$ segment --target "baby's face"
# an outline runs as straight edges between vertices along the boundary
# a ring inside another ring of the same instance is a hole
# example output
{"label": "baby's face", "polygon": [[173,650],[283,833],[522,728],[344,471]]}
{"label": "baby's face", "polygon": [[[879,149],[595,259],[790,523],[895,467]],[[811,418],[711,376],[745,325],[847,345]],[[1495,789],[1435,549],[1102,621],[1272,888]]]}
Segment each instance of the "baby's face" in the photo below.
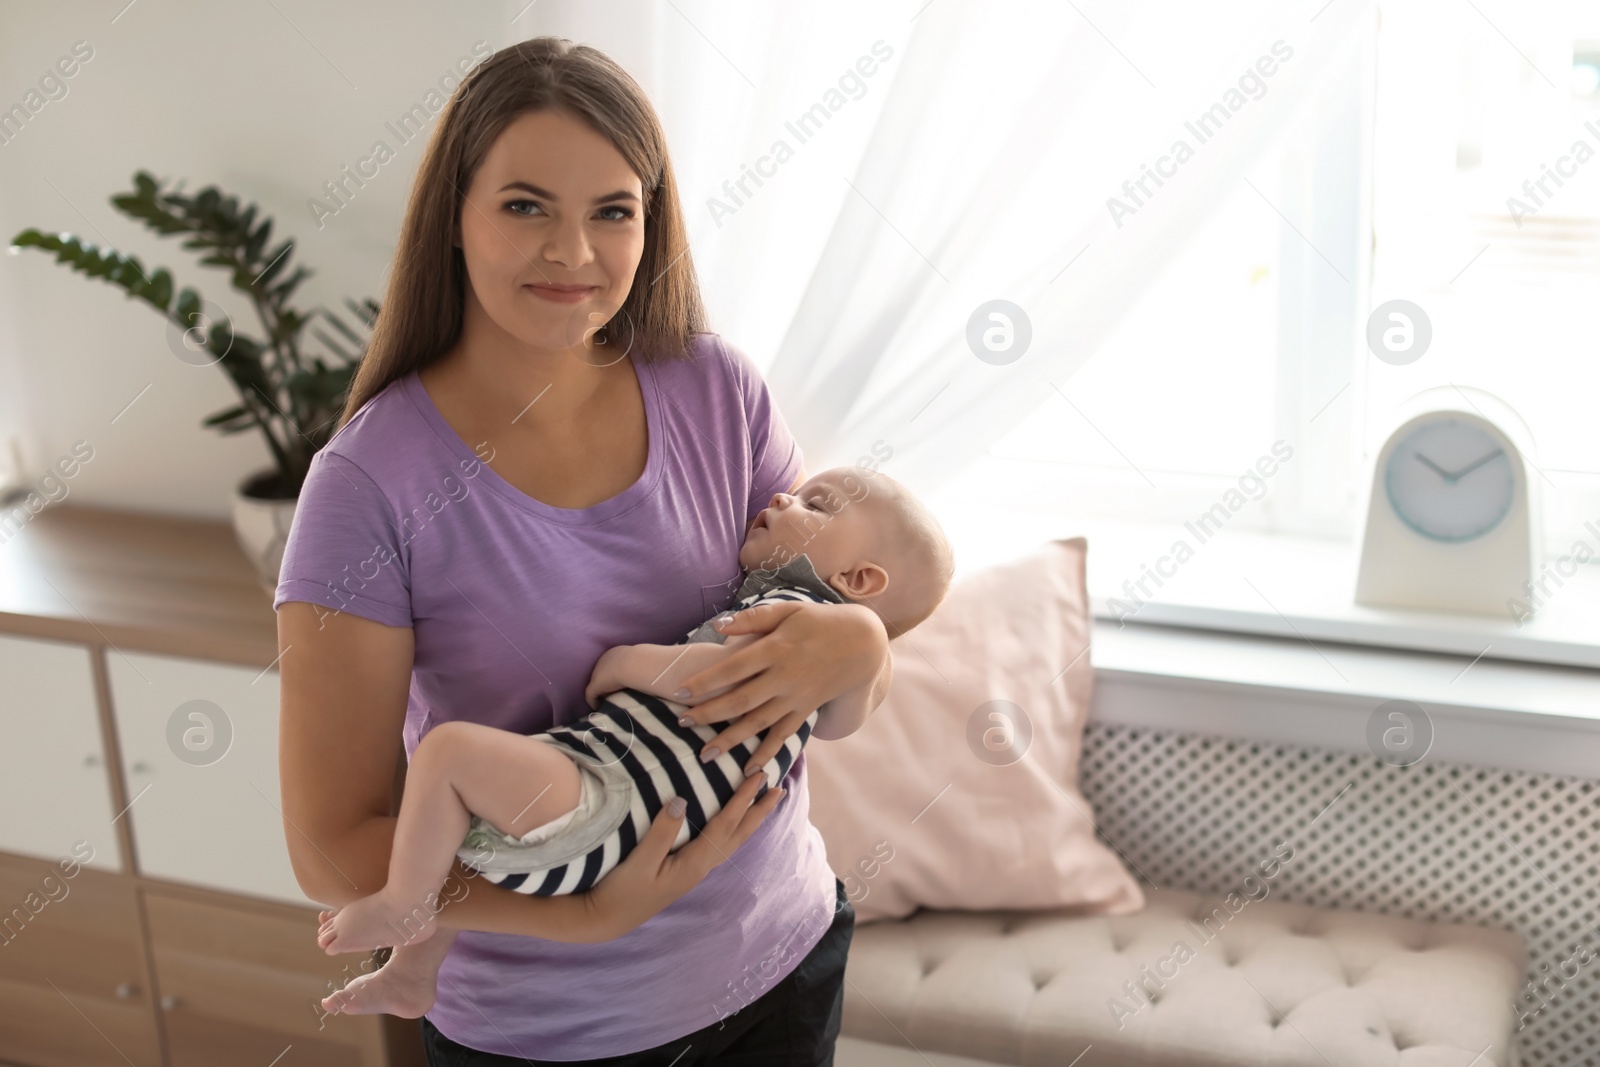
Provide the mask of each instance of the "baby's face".
{"label": "baby's face", "polygon": [[865,561],[872,542],[868,484],[849,467],[824,470],[803,483],[796,493],[775,493],[768,506],[756,516],[739,555],[743,569],[774,569],[802,554],[808,555],[818,575],[824,579]]}

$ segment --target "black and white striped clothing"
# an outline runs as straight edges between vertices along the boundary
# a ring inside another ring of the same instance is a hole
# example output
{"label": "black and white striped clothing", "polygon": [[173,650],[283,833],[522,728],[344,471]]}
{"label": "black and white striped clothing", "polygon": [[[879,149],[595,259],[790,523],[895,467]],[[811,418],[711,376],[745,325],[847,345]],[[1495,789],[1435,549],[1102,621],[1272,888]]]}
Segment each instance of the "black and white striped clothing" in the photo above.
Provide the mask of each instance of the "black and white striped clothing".
{"label": "black and white striped clothing", "polygon": [[[598,708],[576,721],[533,736],[558,746],[577,763],[584,780],[584,800],[570,821],[552,836],[531,844],[503,834],[475,815],[459,857],[494,884],[534,896],[585,892],[627,856],[667,801],[678,795],[687,800],[686,818],[672,849],[685,845],[728,802],[744,779],[743,768],[765,736],[765,730],[706,764],[698,754],[727,724],[685,727],[677,722],[687,705],[628,688],[603,697]],[[808,557],[802,555],[776,569],[748,572],[728,613],[764,603],[801,600],[842,603],[845,599],[817,576]],[[818,720],[815,710],[765,766],[765,779],[757,797],[779,783],[788,773]],[[679,643],[726,641],[708,620]]]}

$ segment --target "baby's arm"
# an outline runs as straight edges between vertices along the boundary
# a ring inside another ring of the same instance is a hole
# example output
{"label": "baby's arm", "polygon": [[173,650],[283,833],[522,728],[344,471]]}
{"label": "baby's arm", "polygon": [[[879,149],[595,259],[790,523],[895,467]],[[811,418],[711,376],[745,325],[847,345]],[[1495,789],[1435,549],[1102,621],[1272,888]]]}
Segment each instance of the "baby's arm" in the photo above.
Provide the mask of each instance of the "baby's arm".
{"label": "baby's arm", "polygon": [[869,705],[872,685],[868,683],[848,691],[822,705],[819,710],[818,718],[811,736],[823,740],[834,740],[849,736],[864,724],[872,709]]}
{"label": "baby's arm", "polygon": [[[625,688],[634,688],[665,699],[678,699],[672,696],[686,679],[718,662],[740,648],[753,642],[759,635],[746,634],[727,637],[724,643],[700,642],[670,645],[640,644],[614,647],[602,655],[596,666],[585,692],[585,698],[591,708],[596,707],[601,696]],[[728,686],[702,694],[693,701],[683,703],[697,704],[728,691]]]}
{"label": "baby's arm", "polygon": [[[585,693],[590,708],[596,707],[601,696],[625,688],[633,688],[670,700],[684,680],[758,639],[760,634],[729,635],[721,645],[709,642],[669,645],[638,644],[613,647],[603,654],[597,664]],[[871,684],[865,684],[842,694],[821,706],[812,737],[831,740],[849,736],[863,725],[870,713]],[[733,687],[726,686],[703,693],[692,701],[679,701],[693,706],[722,694]]]}

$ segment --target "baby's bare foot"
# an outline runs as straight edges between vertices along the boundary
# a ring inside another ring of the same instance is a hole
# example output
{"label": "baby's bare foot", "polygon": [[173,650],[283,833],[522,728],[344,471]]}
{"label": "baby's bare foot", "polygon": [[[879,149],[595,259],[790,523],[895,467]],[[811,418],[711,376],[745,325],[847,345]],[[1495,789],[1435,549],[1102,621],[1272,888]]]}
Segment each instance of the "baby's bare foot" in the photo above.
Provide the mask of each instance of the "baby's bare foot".
{"label": "baby's bare foot", "polygon": [[390,963],[374,972],[356,977],[342,989],[322,1000],[323,1009],[331,1014],[387,1014],[405,1018],[419,1018],[432,1008],[436,995],[436,978],[434,972],[427,970],[409,970],[403,967],[396,967],[392,958]]}
{"label": "baby's bare foot", "polygon": [[318,934],[318,944],[329,954],[365,951],[386,947],[419,943],[432,936],[436,928],[436,915],[427,905],[419,903],[413,907],[393,904],[382,892],[355,901],[335,911],[322,925]]}

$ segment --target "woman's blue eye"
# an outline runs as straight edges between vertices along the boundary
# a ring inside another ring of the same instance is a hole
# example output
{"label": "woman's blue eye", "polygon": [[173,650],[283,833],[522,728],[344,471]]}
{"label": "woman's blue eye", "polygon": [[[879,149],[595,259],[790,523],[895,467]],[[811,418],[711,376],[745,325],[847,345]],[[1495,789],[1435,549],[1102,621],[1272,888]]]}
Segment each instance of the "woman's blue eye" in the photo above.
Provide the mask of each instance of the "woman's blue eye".
{"label": "woman's blue eye", "polygon": [[[507,203],[505,208],[513,213],[527,217],[535,217],[535,213],[540,214],[545,214],[541,205],[535,201],[523,199],[519,199]],[[604,221],[621,221],[634,218],[634,212],[629,208],[613,205],[601,207],[600,212],[618,212],[618,215],[602,215]],[[534,210],[528,211],[520,210],[524,206]]]}

